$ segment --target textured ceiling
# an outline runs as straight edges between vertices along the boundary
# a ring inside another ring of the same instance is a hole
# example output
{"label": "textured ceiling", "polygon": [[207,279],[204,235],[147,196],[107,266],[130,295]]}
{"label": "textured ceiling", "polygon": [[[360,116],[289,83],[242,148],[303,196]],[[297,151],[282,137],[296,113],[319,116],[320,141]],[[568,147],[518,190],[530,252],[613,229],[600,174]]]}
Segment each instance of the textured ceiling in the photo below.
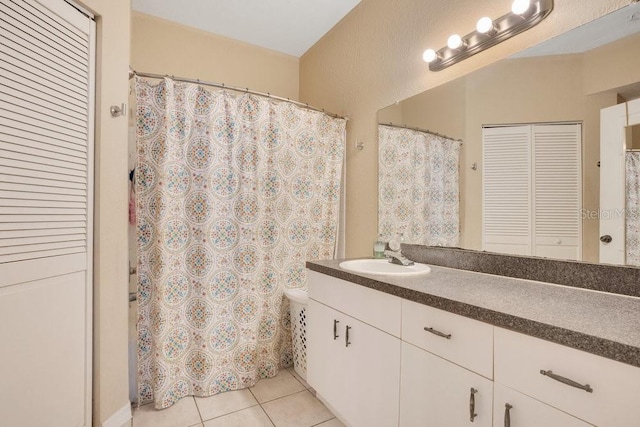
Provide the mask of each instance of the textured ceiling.
{"label": "textured ceiling", "polygon": [[299,57],[303,54],[324,35],[354,7],[358,4],[360,0],[196,0],[183,1],[166,0],[133,0],[133,10],[234,39],[294,56]]}

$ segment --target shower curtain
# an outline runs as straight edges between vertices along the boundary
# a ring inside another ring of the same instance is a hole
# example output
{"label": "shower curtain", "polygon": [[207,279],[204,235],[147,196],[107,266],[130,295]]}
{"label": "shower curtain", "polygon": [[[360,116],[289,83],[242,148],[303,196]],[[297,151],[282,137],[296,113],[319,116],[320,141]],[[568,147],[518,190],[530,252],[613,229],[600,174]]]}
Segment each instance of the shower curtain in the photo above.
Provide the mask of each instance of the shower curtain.
{"label": "shower curtain", "polygon": [[383,238],[388,240],[398,233],[403,233],[405,242],[435,246],[458,246],[460,228],[459,211],[459,159],[461,143],[455,140],[415,130],[379,125],[378,129],[379,141],[379,178],[378,229]]}
{"label": "shower curtain", "polygon": [[640,266],[640,152],[626,152],[626,214],[625,218],[626,222],[626,265]]}
{"label": "shower curtain", "polygon": [[338,229],[340,186],[345,143],[345,121],[284,102],[247,94],[235,94],[224,90],[212,91],[200,86],[166,79],[156,86],[136,77],[138,163],[136,171],[139,318],[138,323],[139,403],[154,402],[157,409],[168,407],[186,395],[206,396],[254,385],[259,378],[273,377],[281,366],[291,365],[292,356],[288,308],[282,289],[306,287],[305,260],[333,258]]}

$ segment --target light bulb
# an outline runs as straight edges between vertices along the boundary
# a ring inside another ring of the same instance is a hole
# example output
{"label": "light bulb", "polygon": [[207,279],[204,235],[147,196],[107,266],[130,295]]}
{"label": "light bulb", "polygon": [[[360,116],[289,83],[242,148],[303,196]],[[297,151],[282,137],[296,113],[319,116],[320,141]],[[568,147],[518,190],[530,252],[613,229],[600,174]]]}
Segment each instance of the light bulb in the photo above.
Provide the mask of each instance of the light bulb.
{"label": "light bulb", "polygon": [[491,18],[487,17],[484,17],[477,21],[476,29],[478,32],[484,34],[490,32],[493,28],[493,22]]}
{"label": "light bulb", "polygon": [[521,15],[523,14],[529,9],[530,5],[530,0],[514,0],[512,4],[512,8],[511,9],[514,14]]}
{"label": "light bulb", "polygon": [[453,34],[448,38],[447,45],[450,49],[456,49],[460,48],[463,44],[462,38],[458,35],[457,34]]}
{"label": "light bulb", "polygon": [[437,53],[432,49],[428,49],[424,51],[423,56],[423,60],[428,63],[432,62],[433,61],[437,58]]}

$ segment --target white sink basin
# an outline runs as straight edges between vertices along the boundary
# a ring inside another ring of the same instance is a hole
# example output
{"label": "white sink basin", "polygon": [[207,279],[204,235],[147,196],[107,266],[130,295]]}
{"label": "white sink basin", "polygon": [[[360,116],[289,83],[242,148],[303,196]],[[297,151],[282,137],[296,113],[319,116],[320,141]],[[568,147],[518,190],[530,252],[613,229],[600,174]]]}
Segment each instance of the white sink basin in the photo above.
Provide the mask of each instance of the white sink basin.
{"label": "white sink basin", "polygon": [[416,263],[409,266],[404,266],[390,263],[385,259],[359,259],[357,260],[351,260],[340,262],[339,267],[356,273],[377,275],[396,276],[412,276],[428,274],[431,270],[428,265]]}

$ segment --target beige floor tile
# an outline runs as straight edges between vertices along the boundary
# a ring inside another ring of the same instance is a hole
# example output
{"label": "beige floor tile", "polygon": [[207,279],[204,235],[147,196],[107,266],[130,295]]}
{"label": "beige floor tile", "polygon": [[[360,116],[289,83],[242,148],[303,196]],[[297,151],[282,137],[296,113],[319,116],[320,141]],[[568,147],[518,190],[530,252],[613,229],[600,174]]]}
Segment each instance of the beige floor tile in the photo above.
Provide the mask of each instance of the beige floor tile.
{"label": "beige floor tile", "polygon": [[289,368],[286,369],[308,390],[310,387],[310,385],[297,373],[293,367]]}
{"label": "beige floor tile", "polygon": [[260,406],[255,406],[211,420],[204,423],[204,427],[273,427],[273,425],[269,418]]}
{"label": "beige floor tile", "polygon": [[281,369],[275,377],[258,381],[255,386],[250,389],[253,394],[260,403],[262,403],[292,394],[306,389],[305,387],[289,373],[288,369]]}
{"label": "beige floor tile", "polygon": [[170,407],[162,410],[157,410],[150,404],[142,406],[134,411],[133,418],[133,427],[183,427],[196,425],[202,421],[199,414],[193,397],[189,396],[182,399]]}
{"label": "beige floor tile", "polygon": [[276,427],[310,427],[331,419],[335,416],[317,399],[308,391],[304,391],[263,404],[263,408],[274,423]]}
{"label": "beige floor tile", "polygon": [[341,421],[336,418],[334,418],[330,420],[316,425],[315,427],[345,427],[345,426]]}
{"label": "beige floor tile", "polygon": [[244,409],[259,404],[248,389],[241,390],[231,391],[218,394],[210,397],[202,398],[196,397],[195,400],[201,416],[204,421]]}

